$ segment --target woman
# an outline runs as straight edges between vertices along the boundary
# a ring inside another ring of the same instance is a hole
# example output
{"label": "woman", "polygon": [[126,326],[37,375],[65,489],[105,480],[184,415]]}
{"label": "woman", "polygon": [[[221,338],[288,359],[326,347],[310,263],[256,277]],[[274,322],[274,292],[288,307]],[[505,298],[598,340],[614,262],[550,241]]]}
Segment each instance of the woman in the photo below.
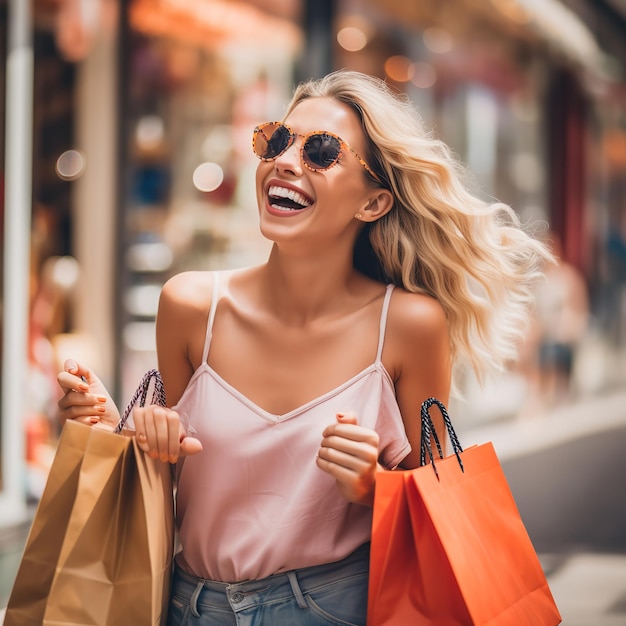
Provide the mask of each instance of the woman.
{"label": "woman", "polygon": [[[260,161],[255,179],[261,232],[274,243],[266,264],[229,272],[190,272],[173,277],[163,288],[157,319],[158,362],[172,409],[152,407],[134,410],[138,444],[149,455],[174,463],[186,456],[178,481],[177,520],[182,548],[177,558],[170,608],[170,624],[365,624],[371,510],[377,470],[419,466],[420,405],[429,396],[448,402],[453,367],[468,362],[479,376],[513,358],[541,263],[550,256],[541,244],[524,233],[510,207],[479,201],[462,186],[459,169],[445,145],[425,133],[412,106],[376,78],[345,70],[298,86],[283,121],[258,126],[252,144]],[[66,394],[60,402],[62,417],[115,426],[120,416],[94,372],[69,360],[58,379]]]}

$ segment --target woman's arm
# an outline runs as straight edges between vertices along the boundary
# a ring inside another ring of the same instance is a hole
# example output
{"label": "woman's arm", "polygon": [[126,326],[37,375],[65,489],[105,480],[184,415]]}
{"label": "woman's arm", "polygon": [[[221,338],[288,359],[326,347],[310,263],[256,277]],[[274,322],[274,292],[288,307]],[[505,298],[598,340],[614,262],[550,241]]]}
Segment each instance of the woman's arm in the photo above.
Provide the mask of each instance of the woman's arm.
{"label": "woman's arm", "polygon": [[[443,308],[436,300],[427,296],[398,291],[396,306],[390,310],[391,348],[394,352],[393,362],[400,364],[393,374],[395,383],[396,395],[406,432],[413,450],[400,464],[402,468],[409,469],[418,467],[420,463],[421,422],[420,411],[422,403],[429,397],[435,397],[447,406],[449,399],[452,372],[448,325]],[[438,436],[443,445],[446,439],[442,415],[434,409],[431,416]]]}
{"label": "woman's arm", "polygon": [[[177,275],[164,286],[160,300],[156,324],[158,361],[165,388],[168,406],[178,403],[194,369],[188,354],[189,337],[197,337],[198,326],[206,323],[206,314],[210,301],[199,302],[198,293],[210,293],[210,288],[198,289],[199,273]],[[58,404],[60,410],[59,417],[62,422],[69,418],[91,425],[96,424],[113,430],[119,424],[120,414],[106,388],[92,370],[70,359],[65,362],[64,371],[58,374],[58,382],[64,393]],[[154,458],[175,463],[180,454],[194,454],[202,449],[200,442],[187,436],[181,425],[178,413],[168,408],[152,405],[132,410],[139,447]]]}
{"label": "woman's arm", "polygon": [[[424,400],[433,395],[446,405],[449,396],[451,373],[451,365],[448,326],[442,307],[432,298],[396,290],[390,308],[383,359],[395,382],[396,395],[406,432],[413,450],[400,465],[407,469],[419,466],[421,431],[420,409]],[[369,506],[373,504],[376,474],[381,467],[379,463],[379,438],[377,432],[358,425],[358,416],[351,414],[338,414],[336,423],[325,428],[316,464],[336,479],[338,488],[347,500]],[[433,410],[433,421],[440,441],[445,442],[443,418]]]}
{"label": "woman's arm", "polygon": [[[210,304],[210,289],[206,284],[199,286],[199,274],[190,272],[177,275],[167,281],[162,290],[156,320],[156,337],[158,366],[164,382],[168,405],[172,406],[178,403],[195,369],[189,353],[190,338],[203,337],[203,330],[198,328],[200,320],[205,326]],[[208,295],[202,303],[197,301],[199,292]]]}
{"label": "woman's arm", "polygon": [[[193,339],[204,336],[202,330],[205,325],[210,304],[210,285],[207,289],[206,273],[190,272],[174,276],[162,288],[156,320],[156,334],[158,366],[163,379],[168,407],[177,405],[195,369],[189,353],[189,347]],[[150,406],[141,409],[135,409],[133,414],[139,447],[154,458],[159,458],[165,462],[176,463],[180,454],[194,454],[202,449],[200,442],[194,438],[188,437],[177,412],[160,407]]]}

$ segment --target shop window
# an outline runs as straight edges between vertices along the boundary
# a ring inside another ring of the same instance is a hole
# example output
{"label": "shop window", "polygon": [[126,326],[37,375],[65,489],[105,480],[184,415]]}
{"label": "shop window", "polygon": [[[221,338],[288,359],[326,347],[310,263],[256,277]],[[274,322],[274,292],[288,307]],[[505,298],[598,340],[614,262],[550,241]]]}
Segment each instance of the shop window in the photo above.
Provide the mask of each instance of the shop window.
{"label": "shop window", "polygon": [[[125,368],[121,386],[137,379],[143,369],[154,365],[154,321],[160,288],[170,275],[188,269],[218,269],[247,265],[263,261],[270,247],[259,233],[253,175],[257,164],[250,147],[253,127],[262,121],[280,118],[293,87],[294,65],[303,40],[294,6],[281,13],[280,2],[220,2],[214,0],[183,4],[135,0],[129,7],[128,71],[122,90],[125,98],[122,124],[126,127],[122,179],[125,183],[125,201],[122,209],[123,261],[120,271],[122,290],[120,307],[122,346],[120,356]],[[132,384],[121,390],[122,397],[130,396]]]}

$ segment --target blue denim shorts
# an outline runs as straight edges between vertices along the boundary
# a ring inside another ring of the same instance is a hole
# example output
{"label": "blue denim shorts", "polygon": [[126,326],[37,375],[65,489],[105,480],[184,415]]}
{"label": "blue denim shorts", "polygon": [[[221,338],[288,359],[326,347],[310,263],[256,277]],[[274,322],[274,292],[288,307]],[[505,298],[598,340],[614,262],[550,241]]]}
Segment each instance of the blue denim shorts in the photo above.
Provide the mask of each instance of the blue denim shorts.
{"label": "blue denim shorts", "polygon": [[365,544],[345,559],[337,562],[294,570],[274,575],[263,579],[230,584],[196,578],[176,567],[174,572],[168,619],[168,626],[325,626],[329,625],[352,626],[366,626],[369,556],[369,544]]}

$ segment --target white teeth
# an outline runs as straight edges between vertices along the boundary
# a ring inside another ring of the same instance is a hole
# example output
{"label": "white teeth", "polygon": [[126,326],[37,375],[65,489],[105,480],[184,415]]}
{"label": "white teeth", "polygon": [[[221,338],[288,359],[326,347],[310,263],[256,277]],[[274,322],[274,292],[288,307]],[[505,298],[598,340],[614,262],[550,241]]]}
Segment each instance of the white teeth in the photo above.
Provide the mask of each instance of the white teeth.
{"label": "white teeth", "polygon": [[279,205],[274,204],[270,204],[270,205],[274,210],[286,212],[295,212],[301,210],[299,209],[283,207]]}
{"label": "white teeth", "polygon": [[304,207],[308,207],[311,203],[305,196],[298,192],[292,189],[288,189],[283,187],[277,186],[271,186],[268,191],[268,195],[271,197],[279,197],[288,199]]}

